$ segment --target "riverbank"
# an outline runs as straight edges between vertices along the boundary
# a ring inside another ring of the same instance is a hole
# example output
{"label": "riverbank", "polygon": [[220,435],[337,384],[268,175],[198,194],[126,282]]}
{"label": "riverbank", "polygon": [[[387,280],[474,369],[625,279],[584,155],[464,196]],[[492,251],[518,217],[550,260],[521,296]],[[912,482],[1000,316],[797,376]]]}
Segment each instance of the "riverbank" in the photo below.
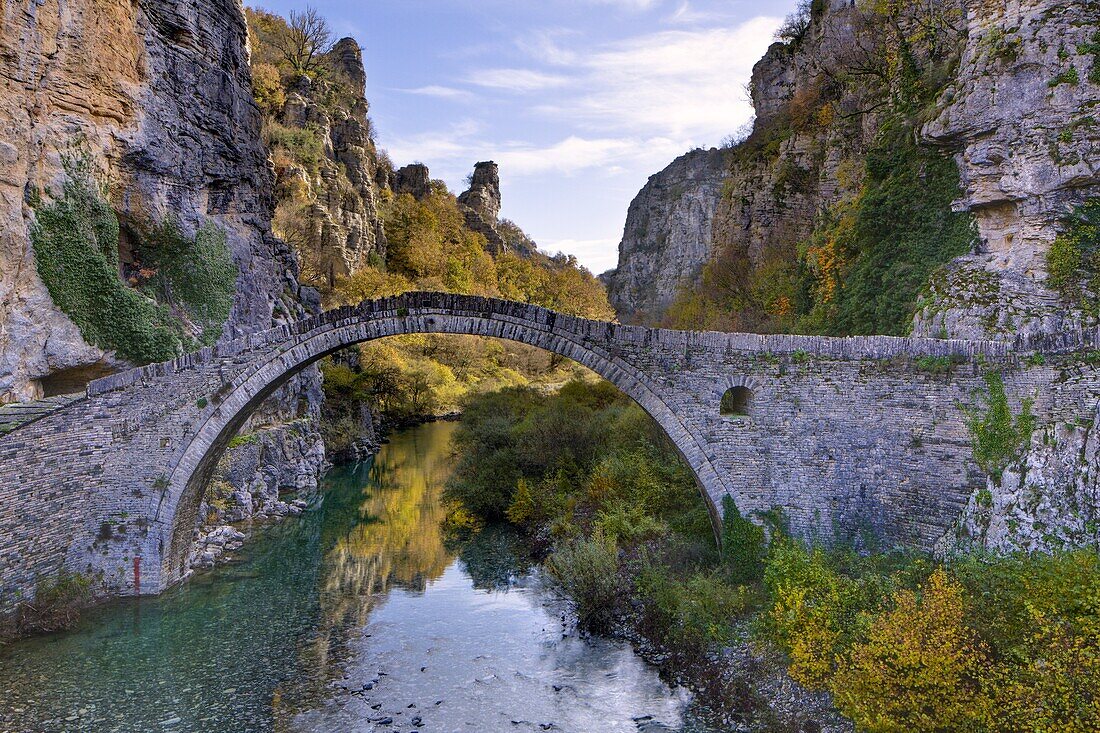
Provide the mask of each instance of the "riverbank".
{"label": "riverbank", "polygon": [[725,505],[721,552],[715,547],[705,509],[689,473],[651,420],[607,385],[570,384],[554,396],[513,389],[473,400],[454,439],[462,457],[447,493],[458,505],[449,521],[456,527],[503,521],[520,528],[573,609],[579,626],[594,634],[628,639],[672,678],[691,686],[713,722],[736,730],[821,731],[967,730],[996,732],[1032,729],[1093,731],[1100,727],[1100,558],[1094,549],[1030,555],[958,554],[940,561],[924,554],[849,547],[838,541],[814,548],[789,537],[781,510],[758,518],[767,530],[741,516],[731,501]]}

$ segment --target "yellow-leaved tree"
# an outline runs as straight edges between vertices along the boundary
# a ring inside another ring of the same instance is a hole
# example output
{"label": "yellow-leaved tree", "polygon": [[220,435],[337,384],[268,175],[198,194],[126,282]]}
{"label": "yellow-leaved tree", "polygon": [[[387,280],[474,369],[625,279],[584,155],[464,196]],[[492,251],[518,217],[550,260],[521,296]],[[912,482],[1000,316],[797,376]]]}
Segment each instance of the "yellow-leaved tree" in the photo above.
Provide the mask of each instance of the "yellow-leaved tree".
{"label": "yellow-leaved tree", "polygon": [[854,721],[858,729],[870,733],[900,733],[983,730],[989,711],[981,688],[990,663],[975,633],[965,623],[964,588],[938,568],[919,591],[901,590],[893,595],[893,609],[875,616],[864,641],[855,644],[843,658],[829,683],[837,708]]}

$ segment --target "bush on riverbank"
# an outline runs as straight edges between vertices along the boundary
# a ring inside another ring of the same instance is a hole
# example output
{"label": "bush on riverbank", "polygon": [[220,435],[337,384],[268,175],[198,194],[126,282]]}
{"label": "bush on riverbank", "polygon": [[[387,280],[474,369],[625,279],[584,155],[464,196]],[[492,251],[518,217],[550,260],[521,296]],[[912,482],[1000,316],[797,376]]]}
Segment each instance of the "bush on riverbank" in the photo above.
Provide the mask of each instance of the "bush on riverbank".
{"label": "bush on riverbank", "polygon": [[707,513],[690,474],[656,424],[608,384],[572,383],[554,396],[518,388],[472,400],[454,440],[462,458],[446,492],[467,522],[471,513],[489,521],[505,519],[526,529],[536,547],[550,546],[548,573],[575,605],[580,626],[594,632],[623,634],[635,640],[697,689],[729,719],[776,725],[759,707],[752,674],[723,669],[718,650],[745,642],[781,653],[789,676],[806,688],[830,693],[837,708],[863,731],[1100,731],[1100,557],[1088,550],[1050,555],[962,556],[939,565],[920,553],[860,554],[848,548],[812,548],[783,534],[781,521],[770,521],[771,542],[765,546],[764,532],[727,502],[721,555],[716,549]]}
{"label": "bush on riverbank", "polygon": [[94,600],[91,579],[84,575],[73,573],[63,573],[50,581],[41,583],[37,589],[33,600],[20,603],[15,610],[13,635],[22,636],[59,631],[70,627],[76,622],[81,612]]}

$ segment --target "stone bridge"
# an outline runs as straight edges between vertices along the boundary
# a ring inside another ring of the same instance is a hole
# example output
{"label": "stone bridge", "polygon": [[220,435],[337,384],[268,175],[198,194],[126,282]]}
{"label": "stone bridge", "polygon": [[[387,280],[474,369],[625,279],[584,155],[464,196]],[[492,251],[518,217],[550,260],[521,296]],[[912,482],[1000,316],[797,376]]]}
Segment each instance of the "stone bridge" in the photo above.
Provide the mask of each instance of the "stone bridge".
{"label": "stone bridge", "polygon": [[1094,369],[1057,367],[1010,343],[879,337],[836,338],[669,331],[591,321],[516,302],[434,293],[410,293],[339,309],[166,362],[92,381],[83,397],[58,404],[0,439],[0,611],[33,593],[37,582],[64,569],[98,575],[113,593],[133,593],[133,558],[142,557],[141,593],[156,593],[184,577],[202,492],[218,458],[251,413],[286,380],[319,359],[349,345],[400,334],[425,333],[469,334],[519,341],[578,361],[619,387],[657,421],[691,467],[713,518],[719,518],[723,497],[730,495],[744,513],[782,507],[796,534],[828,540],[870,532],[885,544],[929,548],[951,533],[962,508],[987,479],[974,462],[964,406],[978,404],[988,371],[1002,371],[1013,406],[1030,397],[1041,421],[1074,421],[1094,415],[1098,392]]}

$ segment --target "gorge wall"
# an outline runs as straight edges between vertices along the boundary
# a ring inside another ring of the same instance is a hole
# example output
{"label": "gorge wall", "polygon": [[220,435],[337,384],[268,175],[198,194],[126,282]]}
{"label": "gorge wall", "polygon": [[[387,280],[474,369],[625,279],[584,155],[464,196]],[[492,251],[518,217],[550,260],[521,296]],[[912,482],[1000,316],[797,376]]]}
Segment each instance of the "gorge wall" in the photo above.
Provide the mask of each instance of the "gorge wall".
{"label": "gorge wall", "polygon": [[[119,222],[119,260],[125,263],[147,225],[174,221],[186,235],[207,226],[222,232],[237,274],[221,339],[230,339],[298,319],[320,305],[316,293],[299,285],[299,266],[293,249],[272,233],[274,178],[261,132],[261,116],[253,99],[245,19],[236,0],[179,3],[166,0],[5,3],[0,31],[0,238],[0,402],[34,399],[50,393],[80,391],[88,380],[130,365],[112,349],[88,336],[54,301],[38,271],[31,238],[37,194],[47,201],[59,198],[69,175],[65,159],[83,155],[104,187],[106,202]],[[280,390],[253,417],[247,430],[267,429],[275,443],[287,447],[278,460],[257,463],[241,483],[276,487],[256,495],[256,509],[279,508],[278,489],[308,483],[297,471],[305,463],[318,476],[325,458],[314,421],[320,410],[320,380],[316,369],[308,369]],[[98,313],[99,318],[129,318],[127,313]],[[300,421],[283,436],[287,421]]]}
{"label": "gorge wall", "polygon": [[[889,324],[924,335],[981,338],[1072,328],[1088,319],[1046,287],[1046,255],[1072,208],[1100,193],[1097,150],[1100,132],[1094,113],[1100,98],[1096,33],[1100,11],[1093,2],[1040,0],[936,0],[921,18],[904,9],[887,18],[843,0],[806,3],[812,14],[804,28],[771,47],[754,69],[750,86],[756,118],[748,139],[719,151],[691,153],[652,178],[630,208],[616,269],[605,276],[613,304],[628,321],[655,322],[665,319],[677,295],[702,281],[700,270],[709,262],[737,284],[703,316],[698,305],[685,301],[671,319],[673,325],[786,331],[865,332],[840,318],[797,318],[800,297],[816,305],[841,299],[850,273],[864,266],[860,252],[845,251],[846,225],[860,226],[855,213],[876,193],[876,167],[900,165],[886,157],[907,139],[917,143],[915,185],[943,157],[957,164],[958,185],[944,181],[944,194],[912,215],[947,219],[960,212],[973,222],[974,236],[919,263],[920,291],[894,307]],[[890,68],[880,45],[895,21],[913,69]],[[907,73],[918,78],[911,95],[901,99]],[[866,263],[870,269],[893,265],[872,253]],[[905,235],[885,227],[877,237],[902,239]],[[684,168],[694,159],[699,167],[688,180]]]}
{"label": "gorge wall", "polygon": [[299,317],[303,313],[295,259],[288,246],[271,235],[272,177],[259,132],[260,118],[252,99],[244,20],[234,0],[211,0],[193,5],[147,0],[140,2],[7,3],[0,42],[3,62],[0,114],[3,160],[0,223],[0,395],[7,401],[39,396],[44,382],[67,370],[97,372],[117,365],[117,357],[87,342],[73,322],[53,304],[37,273],[28,231],[35,214],[29,201],[32,190],[59,192],[65,178],[61,155],[81,140],[110,186],[111,204],[120,220],[177,217],[184,228],[192,231],[208,221],[223,229],[239,272],[232,311],[223,331],[230,338]]}
{"label": "gorge wall", "polygon": [[683,282],[694,282],[711,254],[712,222],[722,196],[723,186],[729,175],[725,151],[717,149],[703,150],[699,149],[683,155],[658,174],[653,175],[629,207],[625,233],[619,248],[619,268],[604,276],[612,304],[616,307],[620,318],[627,322],[652,321],[673,303]]}
{"label": "gorge wall", "polygon": [[[1083,209],[1100,194],[1100,30],[1100,6],[1084,0],[976,0],[882,5],[886,16],[844,0],[804,3],[806,13],[754,67],[750,89],[757,117],[747,138],[721,150],[691,152],[651,178],[630,207],[616,270],[604,275],[612,302],[625,322],[668,324],[683,328],[846,334],[885,332],[940,337],[1009,339],[1095,327],[1096,282]],[[959,520],[968,541],[993,549],[1046,549],[1095,543],[1093,518],[1098,512],[1096,435],[1100,406],[1091,394],[1081,406],[1090,417],[1066,425],[1048,424],[1029,441],[1019,461],[971,497]],[[1060,288],[1051,280],[1052,254],[1083,220],[1086,241],[1070,251],[1072,265]],[[886,63],[887,51],[905,63]]]}

